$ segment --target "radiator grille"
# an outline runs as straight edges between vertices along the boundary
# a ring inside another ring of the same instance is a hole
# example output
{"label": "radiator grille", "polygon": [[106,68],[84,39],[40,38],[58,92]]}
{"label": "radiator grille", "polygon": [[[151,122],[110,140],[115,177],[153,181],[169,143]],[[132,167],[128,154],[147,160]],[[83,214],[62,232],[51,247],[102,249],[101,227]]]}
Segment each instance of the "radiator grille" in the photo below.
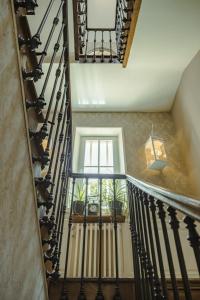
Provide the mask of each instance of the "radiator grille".
{"label": "radiator grille", "polygon": [[[99,267],[99,227],[97,223],[93,224],[87,224],[86,231],[85,255],[84,264],[84,277],[94,278],[98,277]],[[101,267],[102,273],[102,277],[108,278],[115,277],[115,240],[114,229],[113,224],[109,223],[109,224],[104,223],[102,227],[102,263]],[[81,277],[81,268],[83,245],[83,224],[76,223],[72,225],[72,229],[71,236],[69,254],[69,260],[68,277]],[[119,277],[122,273],[123,269],[123,261],[122,232],[121,224],[118,224],[117,236],[118,240],[118,255],[119,273]]]}

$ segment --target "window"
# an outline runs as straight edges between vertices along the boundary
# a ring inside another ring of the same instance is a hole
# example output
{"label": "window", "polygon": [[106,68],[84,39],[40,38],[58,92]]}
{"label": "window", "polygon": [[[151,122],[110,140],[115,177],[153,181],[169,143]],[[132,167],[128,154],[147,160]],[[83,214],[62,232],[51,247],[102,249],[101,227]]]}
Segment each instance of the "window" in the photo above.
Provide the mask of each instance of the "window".
{"label": "window", "polygon": [[72,168],[73,172],[86,173],[116,173],[125,173],[125,160],[123,142],[123,137],[122,128],[118,127],[76,127],[74,132],[73,155],[73,163]]}
{"label": "window", "polygon": [[110,174],[119,172],[119,158],[118,141],[117,137],[110,136],[102,137],[103,136],[96,137],[86,136],[82,136],[80,141],[79,166],[79,172],[88,173],[93,173]]}

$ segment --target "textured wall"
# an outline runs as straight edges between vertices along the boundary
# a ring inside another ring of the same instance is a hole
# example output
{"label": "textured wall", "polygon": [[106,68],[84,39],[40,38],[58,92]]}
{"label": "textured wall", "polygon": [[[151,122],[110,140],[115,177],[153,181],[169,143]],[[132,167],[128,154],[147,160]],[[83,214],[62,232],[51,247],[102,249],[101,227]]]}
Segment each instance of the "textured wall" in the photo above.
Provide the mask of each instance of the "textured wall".
{"label": "textured wall", "polygon": [[0,100],[0,172],[1,176],[0,185],[0,224],[1,228],[0,233],[0,299],[7,300],[38,300],[47,299],[45,277],[43,265],[36,206],[28,143],[24,112],[23,99],[19,77],[18,61],[16,49],[16,45],[13,21],[11,7],[11,1],[5,0],[0,0],[0,91],[1,95]]}
{"label": "textured wall", "polygon": [[[73,126],[91,127],[92,126],[96,127],[100,126],[107,127],[122,127],[124,136],[124,144],[126,160],[127,173],[136,177],[164,187],[179,193],[194,195],[195,192],[193,188],[190,184],[185,163],[180,154],[180,146],[176,138],[176,133],[173,120],[171,114],[167,113],[77,113],[73,112]],[[158,171],[148,170],[146,167],[146,161],[144,147],[146,141],[150,134],[152,123],[154,127],[154,133],[165,140],[166,150],[168,158],[168,165],[162,172]]]}
{"label": "textured wall", "polygon": [[183,74],[176,96],[174,106],[172,111],[175,122],[177,129],[177,137],[180,144],[182,153],[185,158],[188,168],[188,174],[192,183],[194,184],[194,188],[196,187],[198,195],[200,196],[200,133],[200,120],[199,116],[200,108],[200,88],[199,84],[200,72],[200,50],[188,66]]}

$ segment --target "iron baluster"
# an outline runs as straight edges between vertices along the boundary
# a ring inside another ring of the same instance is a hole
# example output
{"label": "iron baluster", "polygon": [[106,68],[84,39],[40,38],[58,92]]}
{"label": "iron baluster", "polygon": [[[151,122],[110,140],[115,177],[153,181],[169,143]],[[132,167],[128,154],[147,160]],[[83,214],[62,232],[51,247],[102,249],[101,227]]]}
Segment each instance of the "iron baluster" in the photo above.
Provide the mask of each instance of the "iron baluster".
{"label": "iron baluster", "polygon": [[172,255],[171,250],[168,234],[168,233],[165,220],[166,213],[165,212],[163,203],[161,201],[157,200],[156,202],[158,209],[158,215],[161,221],[161,223],[163,234],[166,250],[168,262],[170,273],[171,280],[173,291],[174,298],[175,300],[179,300],[179,295],[176,278]]}
{"label": "iron baluster", "polygon": [[96,62],[96,31],[95,29],[94,36],[94,53],[93,62]]}
{"label": "iron baluster", "polygon": [[[67,87],[65,87],[63,95],[62,103],[59,114],[58,115],[58,121],[57,125],[54,139],[52,149],[51,157],[48,169],[47,174],[44,178],[48,181],[46,182],[51,182],[51,172],[54,160],[56,146],[58,145],[57,149],[55,166],[59,165],[58,164],[58,160],[60,155],[61,145],[63,141],[64,133],[64,127],[66,122],[67,116],[68,101],[65,100],[66,96],[65,92]],[[58,168],[54,168],[53,177],[52,183],[53,183],[52,187],[53,187],[55,180],[57,169]],[[65,101],[65,109],[63,114],[63,105]],[[61,123],[62,120],[62,125],[61,127],[60,134],[58,135]],[[49,148],[47,148],[46,150],[48,154],[49,152]]]}
{"label": "iron baluster", "polygon": [[85,64],[87,61],[87,53],[88,45],[89,31],[87,31],[87,35],[85,45]]}
{"label": "iron baluster", "polygon": [[141,224],[139,206],[139,189],[135,187],[134,192],[135,198],[136,218],[138,234],[138,253],[140,260],[140,264],[142,279],[142,296],[144,300],[148,300],[148,290],[146,277],[145,264],[144,250],[143,239],[143,234]]}
{"label": "iron baluster", "polygon": [[155,247],[153,238],[153,234],[151,221],[150,216],[149,199],[148,194],[147,196],[145,192],[144,197],[144,203],[146,212],[147,222],[148,233],[150,246],[151,252],[151,258],[153,267],[154,279],[154,296],[156,300],[161,300],[164,298],[162,298],[160,282],[158,276],[157,264],[156,260]]}
{"label": "iron baluster", "polygon": [[114,226],[115,244],[115,267],[116,271],[115,282],[116,285],[115,290],[115,294],[113,298],[113,300],[120,300],[121,298],[119,286],[119,274],[118,257],[118,244],[117,229],[118,225],[117,220],[117,215],[116,198],[116,183],[114,178],[113,180],[113,194],[114,200],[113,198],[114,204]]}
{"label": "iron baluster", "polygon": [[65,259],[65,263],[64,276],[62,286],[61,296],[60,300],[68,300],[68,293],[67,286],[66,278],[67,280],[68,263],[69,255],[70,239],[71,235],[72,219],[72,211],[74,195],[74,191],[76,178],[73,178],[72,185],[72,189],[71,200],[70,209],[68,225],[67,242],[67,246]]}
{"label": "iron baluster", "polygon": [[67,154],[67,162],[65,167],[64,167],[66,171],[66,175],[64,181],[64,185],[63,190],[61,195],[62,199],[62,207],[60,217],[60,225],[58,229],[58,243],[56,246],[58,245],[57,261],[56,270],[55,269],[56,274],[59,274],[60,263],[60,259],[62,243],[63,236],[64,222],[66,211],[67,194],[69,181],[69,175],[67,171],[68,169],[69,160],[69,156]]}
{"label": "iron baluster", "polygon": [[87,212],[88,194],[88,178],[86,178],[86,187],[85,194],[84,211],[83,229],[83,245],[82,252],[81,269],[80,287],[80,289],[79,294],[77,300],[86,300],[86,297],[84,287],[84,272],[85,260],[86,242],[86,236],[87,218]]}
{"label": "iron baluster", "polygon": [[104,300],[104,298],[102,290],[102,256],[102,179],[100,179],[99,182],[100,187],[99,198],[100,201],[99,202],[100,205],[99,210],[99,272],[98,283],[98,287],[97,294],[95,299],[98,300]]}
{"label": "iron baluster", "polygon": [[196,230],[196,226],[193,219],[191,217],[187,216],[184,218],[184,222],[187,226],[186,227],[188,230],[189,235],[188,236],[188,240],[190,243],[190,245],[193,249],[196,261],[199,274],[200,274],[200,238]]}
{"label": "iron baluster", "polygon": [[[62,95],[62,89],[64,92],[65,94],[65,88],[63,89],[63,85],[64,81],[65,71],[66,65],[64,65],[60,82],[59,88],[56,94],[56,101],[53,113],[52,119],[50,122],[49,120],[50,126],[48,138],[47,144],[46,151],[49,152],[49,149],[51,141],[53,130],[54,124],[55,126],[55,122],[58,106],[58,105]],[[61,105],[62,107],[62,104]]]}
{"label": "iron baluster", "polygon": [[61,67],[63,59],[64,58],[62,54],[61,56],[58,67],[55,74],[55,79],[52,90],[50,99],[48,107],[46,114],[44,123],[46,124],[49,118],[49,116],[51,109],[54,98],[55,93],[59,77],[60,77],[61,71]]}
{"label": "iron baluster", "polygon": [[[43,48],[41,56],[39,62],[39,64],[37,65],[41,66],[44,61],[45,56],[47,55],[47,51],[49,47],[52,37],[54,33],[55,29],[59,22],[59,17],[62,11],[62,7],[64,3],[64,0],[61,0],[61,2],[58,9],[56,16],[53,20],[53,23],[47,39],[44,49]],[[58,38],[58,43],[55,44],[56,49],[56,53],[59,50],[59,46],[60,38]],[[62,24],[60,32],[62,33],[64,24]],[[59,35],[60,37],[60,34]]]}
{"label": "iron baluster", "polygon": [[[48,84],[52,69],[53,65],[56,55],[57,50],[54,47],[54,52],[53,52],[49,66],[47,72],[44,82],[42,89],[42,90],[39,97],[38,98],[38,102],[39,100],[45,102],[44,96],[45,96],[46,89]],[[61,55],[61,58],[63,58],[64,52],[65,51],[65,47],[63,47]]]}
{"label": "iron baluster", "polygon": [[159,236],[157,223],[156,216],[155,211],[156,213],[156,208],[154,200],[155,199],[151,196],[149,196],[150,205],[150,209],[152,214],[152,219],[153,223],[154,233],[156,245],[158,257],[159,267],[160,268],[161,282],[163,294],[163,299],[168,299],[168,294],[166,281],[164,268],[163,261],[162,253],[160,244],[160,240]]}
{"label": "iron baluster", "polygon": [[101,61],[103,64],[104,60],[104,32],[102,29],[101,34],[101,53],[102,51],[101,56]]}
{"label": "iron baluster", "polygon": [[155,295],[156,296],[154,293],[155,290],[156,292],[156,285],[155,287],[156,281],[155,276],[153,268],[150,257],[150,251],[149,240],[147,232],[147,224],[145,211],[144,204],[145,198],[144,193],[140,190],[141,214],[141,218],[143,222],[143,231],[146,248],[146,259],[147,277],[149,278],[149,282],[151,291],[151,297],[153,300]]}
{"label": "iron baluster", "polygon": [[110,62],[112,63],[113,62],[112,49],[112,35],[111,31],[109,31],[109,35],[110,39],[109,38],[110,48]]}
{"label": "iron baluster", "polygon": [[41,22],[35,35],[32,37],[31,42],[31,49],[32,51],[36,49],[41,44],[40,37],[42,31],[46,21],[50,12],[52,7],[55,0],[50,0],[49,4],[46,10]]}
{"label": "iron baluster", "polygon": [[175,209],[169,206],[167,210],[170,218],[170,220],[169,222],[173,231],[174,238],[176,247],[177,254],[183,282],[185,296],[187,300],[191,300],[192,298],[190,288],[190,286],[187,273],[184,257],[182,249],[182,247],[179,234],[179,222],[176,216],[176,214],[177,214]]}
{"label": "iron baluster", "polygon": [[54,251],[55,262],[54,267],[57,262],[57,267],[56,271],[58,274],[59,268],[59,261],[61,250],[61,246],[63,231],[64,218],[66,210],[66,199],[68,184],[68,167],[67,169],[68,163],[68,156],[66,153],[65,157],[61,176],[61,185],[59,195],[58,207],[56,213],[56,221],[54,229],[55,234],[56,232],[56,236],[57,242]]}
{"label": "iron baluster", "polygon": [[135,291],[136,299],[142,299],[141,296],[141,295],[140,274],[138,254],[137,253],[137,233],[135,221],[135,207],[134,203],[135,201],[133,193],[133,189],[132,184],[128,182],[129,199],[129,203],[130,221],[130,226],[132,242],[133,256],[134,277],[135,279]]}
{"label": "iron baluster", "polygon": [[[60,167],[58,176],[57,181],[55,195],[55,203],[58,201],[57,205],[55,209],[56,219],[56,224],[58,224],[59,220],[59,214],[61,206],[61,194],[59,194],[59,190],[62,190],[64,182],[64,178],[62,170],[63,164],[63,163],[66,164],[67,156],[69,153],[68,146],[69,148],[69,132],[68,134],[69,126],[69,122],[67,119],[66,123],[67,129],[65,133],[65,136],[63,146],[63,150],[60,159]],[[67,151],[65,150],[66,148],[67,146]]]}

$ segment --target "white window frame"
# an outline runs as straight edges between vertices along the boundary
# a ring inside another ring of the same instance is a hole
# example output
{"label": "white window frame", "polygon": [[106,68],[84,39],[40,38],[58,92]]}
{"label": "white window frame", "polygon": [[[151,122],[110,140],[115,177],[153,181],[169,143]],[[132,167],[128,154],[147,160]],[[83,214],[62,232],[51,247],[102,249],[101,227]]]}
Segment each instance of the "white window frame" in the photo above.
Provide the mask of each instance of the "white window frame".
{"label": "white window frame", "polygon": [[[118,137],[116,136],[81,136],[80,139],[80,146],[78,162],[78,172],[83,173],[84,173],[84,167],[85,149],[85,142],[88,140],[99,140],[97,141],[104,140],[112,140],[113,144],[113,166],[109,166],[112,167],[113,167],[113,174],[119,173],[120,171],[120,161],[119,156]],[[98,168],[98,170],[97,174],[100,174],[100,168],[105,167],[110,167],[108,166],[100,166],[100,162],[98,161],[98,165],[96,166],[90,166]],[[100,144],[98,141],[98,152],[100,151],[99,146],[100,148]],[[100,157],[98,157],[98,160],[99,160]]]}
{"label": "white window frame", "polygon": [[72,169],[74,173],[76,173],[80,172],[79,169],[79,156],[81,144],[81,137],[87,136],[88,137],[97,137],[95,136],[107,138],[112,136],[116,138],[117,142],[119,156],[119,160],[117,172],[121,174],[125,174],[126,172],[126,160],[124,148],[123,135],[123,131],[121,127],[75,127],[74,129],[73,156],[73,162]]}

